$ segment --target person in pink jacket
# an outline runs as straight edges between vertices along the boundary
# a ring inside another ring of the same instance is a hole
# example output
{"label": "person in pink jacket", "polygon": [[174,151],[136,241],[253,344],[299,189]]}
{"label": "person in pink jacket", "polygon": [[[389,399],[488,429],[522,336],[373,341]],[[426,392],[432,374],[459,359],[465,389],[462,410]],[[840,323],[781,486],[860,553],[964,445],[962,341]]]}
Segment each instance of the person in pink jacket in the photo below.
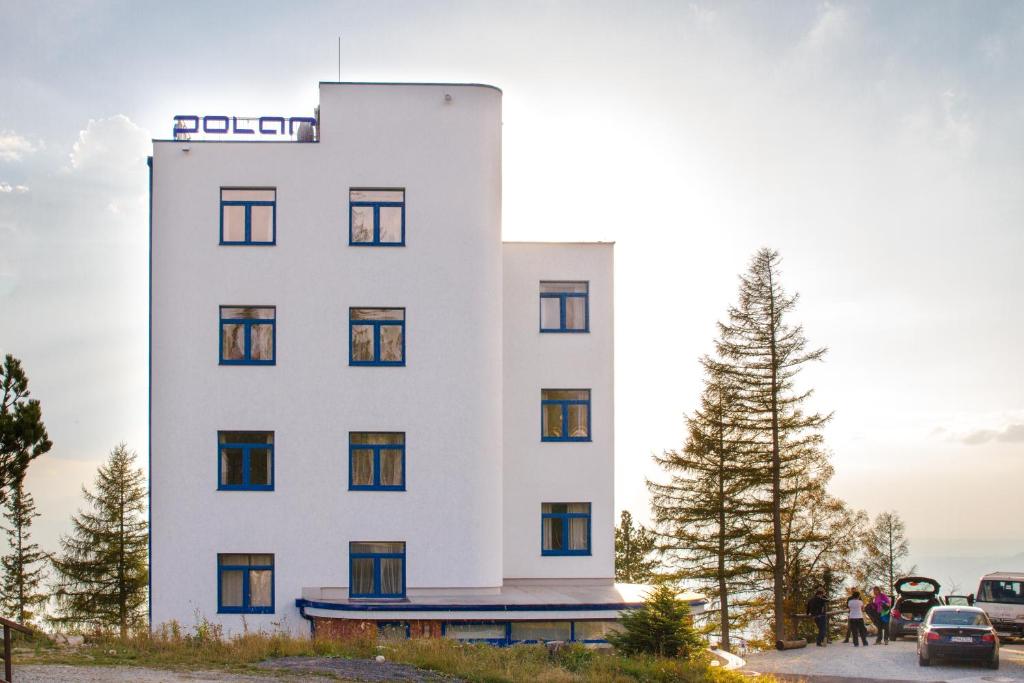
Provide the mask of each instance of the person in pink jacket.
{"label": "person in pink jacket", "polygon": [[871,609],[869,614],[878,632],[876,639],[876,644],[882,643],[883,639],[887,645],[889,638],[888,627],[886,618],[891,607],[891,598],[883,592],[879,586],[874,586],[872,589]]}

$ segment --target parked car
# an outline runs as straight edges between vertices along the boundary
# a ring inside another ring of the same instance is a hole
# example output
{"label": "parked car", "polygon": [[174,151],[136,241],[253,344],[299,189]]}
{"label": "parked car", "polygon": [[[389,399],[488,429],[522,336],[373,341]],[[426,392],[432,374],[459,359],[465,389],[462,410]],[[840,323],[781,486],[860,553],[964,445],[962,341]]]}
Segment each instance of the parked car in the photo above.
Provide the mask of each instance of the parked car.
{"label": "parked car", "polygon": [[918,576],[908,576],[897,579],[894,585],[896,596],[890,615],[889,627],[891,640],[896,640],[902,636],[916,634],[928,611],[933,607],[943,605],[939,596],[940,584],[935,580],[930,578]]}
{"label": "parked car", "polygon": [[999,638],[987,615],[979,607],[937,606],[930,609],[918,629],[917,648],[920,666],[928,666],[938,658],[967,659],[982,662],[992,669],[999,669]]}
{"label": "parked car", "polygon": [[982,577],[974,602],[976,606],[984,610],[998,632],[1017,637],[1024,637],[1024,573],[1004,572],[996,572]]}

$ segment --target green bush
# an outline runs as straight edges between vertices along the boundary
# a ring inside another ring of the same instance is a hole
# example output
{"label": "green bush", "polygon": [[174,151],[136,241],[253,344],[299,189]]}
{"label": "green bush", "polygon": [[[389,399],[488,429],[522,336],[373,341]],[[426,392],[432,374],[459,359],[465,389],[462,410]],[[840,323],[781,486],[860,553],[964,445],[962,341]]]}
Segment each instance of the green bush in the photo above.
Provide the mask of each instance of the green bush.
{"label": "green bush", "polygon": [[694,628],[688,603],[678,598],[675,591],[667,585],[658,585],[647,595],[643,606],[639,609],[624,613],[621,619],[622,631],[610,633],[607,640],[618,650],[627,655],[647,654],[662,657],[690,659],[704,650],[704,644]]}

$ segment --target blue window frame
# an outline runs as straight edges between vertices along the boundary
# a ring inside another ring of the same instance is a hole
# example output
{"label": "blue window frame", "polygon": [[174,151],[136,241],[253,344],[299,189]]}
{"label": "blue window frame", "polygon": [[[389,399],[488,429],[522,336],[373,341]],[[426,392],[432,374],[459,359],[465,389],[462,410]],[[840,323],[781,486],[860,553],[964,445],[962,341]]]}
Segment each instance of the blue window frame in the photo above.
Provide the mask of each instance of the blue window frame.
{"label": "blue window frame", "polygon": [[220,245],[273,246],[276,242],[276,189],[238,188],[222,188],[220,202]]}
{"label": "blue window frame", "polygon": [[404,542],[351,542],[349,547],[350,567],[350,598],[405,598],[406,555]]}
{"label": "blue window frame", "polygon": [[570,641],[588,643],[606,643],[608,632],[621,629],[620,623],[613,620],[581,620],[577,621],[514,621],[510,622],[492,621],[464,621],[442,622],[442,638],[473,643],[486,643],[499,646],[507,646],[519,643],[542,643],[556,641]]}
{"label": "blue window frame", "polygon": [[273,473],[274,469],[274,433],[253,431],[218,431],[218,490],[242,490],[269,491],[274,489]]}
{"label": "blue window frame", "polygon": [[218,554],[217,559],[218,570],[217,613],[274,614],[274,554]]}
{"label": "blue window frame", "polygon": [[542,389],[541,432],[541,440],[554,442],[591,441],[591,393],[589,389]]}
{"label": "blue window frame", "polygon": [[591,503],[542,503],[542,556],[577,555],[591,555]]}
{"label": "blue window frame", "polygon": [[220,365],[274,365],[276,356],[276,306],[220,306]]}
{"label": "blue window frame", "polygon": [[589,282],[540,281],[540,333],[589,333]]}
{"label": "blue window frame", "polygon": [[352,188],[350,192],[349,234],[351,246],[405,246],[405,189],[365,188]]}
{"label": "blue window frame", "polygon": [[405,491],[405,434],[401,432],[349,432],[349,490]]}
{"label": "blue window frame", "polygon": [[350,365],[375,366],[404,366],[406,357],[405,340],[405,308],[350,308]]}
{"label": "blue window frame", "polygon": [[461,621],[457,622],[442,622],[442,638],[473,643],[488,643],[494,645],[504,646],[509,644],[509,623],[493,621]]}

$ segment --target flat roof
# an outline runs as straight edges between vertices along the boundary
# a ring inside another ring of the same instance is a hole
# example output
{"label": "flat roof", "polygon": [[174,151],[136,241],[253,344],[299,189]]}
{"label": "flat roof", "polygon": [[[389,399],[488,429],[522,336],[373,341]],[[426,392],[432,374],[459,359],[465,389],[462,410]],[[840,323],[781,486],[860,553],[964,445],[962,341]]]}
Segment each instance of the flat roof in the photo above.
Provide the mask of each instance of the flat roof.
{"label": "flat roof", "polygon": [[501,88],[490,84],[480,83],[433,82],[372,82],[350,81],[325,81],[321,80],[318,85],[370,85],[377,86],[381,85],[390,86],[429,86],[452,87],[479,87],[493,89],[503,94]]}

